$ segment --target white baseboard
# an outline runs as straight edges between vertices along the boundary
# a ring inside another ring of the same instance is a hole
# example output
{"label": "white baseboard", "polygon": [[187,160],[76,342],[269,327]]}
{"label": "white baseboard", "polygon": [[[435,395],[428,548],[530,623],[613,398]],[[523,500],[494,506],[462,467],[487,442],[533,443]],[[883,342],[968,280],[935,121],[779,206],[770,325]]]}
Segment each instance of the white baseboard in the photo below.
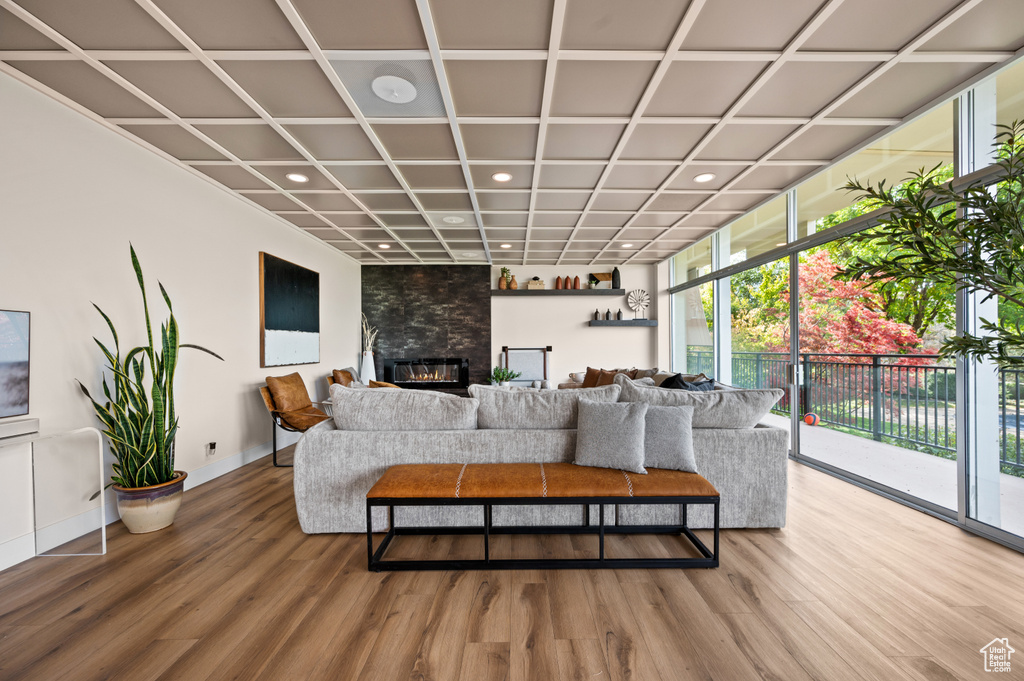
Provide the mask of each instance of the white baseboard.
{"label": "white baseboard", "polygon": [[[261,458],[268,456],[272,453],[272,443],[264,443],[253,447],[233,456],[218,460],[205,466],[189,472],[185,484],[185,489],[188,490],[217,478]],[[279,444],[279,448],[285,446]]]}
{"label": "white baseboard", "polygon": [[[44,553],[95,530],[100,527],[100,509],[98,506],[85,512],[48,526],[36,529],[36,545],[39,553]],[[110,500],[105,504],[106,524],[111,524],[119,519],[116,508],[116,501]],[[89,548],[88,552],[99,551],[98,545],[95,549]]]}
{"label": "white baseboard", "polygon": [[[30,533],[0,544],[0,571],[6,569],[35,556],[37,542],[39,552],[47,551],[96,530],[100,527],[100,510],[98,507],[43,528],[37,528],[35,533]],[[272,453],[272,443],[262,443],[233,456],[222,459],[190,472],[186,480],[185,489],[192,489],[266,456]],[[115,500],[106,503],[106,521],[108,525],[119,520]],[[291,443],[279,444],[280,449]]]}
{"label": "white baseboard", "polygon": [[0,544],[0,571],[5,570],[23,561],[33,557],[35,554],[35,546],[33,534],[30,533]]}

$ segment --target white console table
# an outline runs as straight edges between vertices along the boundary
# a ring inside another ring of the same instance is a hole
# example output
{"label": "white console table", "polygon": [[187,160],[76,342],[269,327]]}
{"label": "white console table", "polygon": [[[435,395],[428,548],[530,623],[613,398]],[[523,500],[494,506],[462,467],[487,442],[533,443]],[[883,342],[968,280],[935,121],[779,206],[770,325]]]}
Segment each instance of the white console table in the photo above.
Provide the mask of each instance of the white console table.
{"label": "white console table", "polygon": [[35,486],[34,482],[35,474],[35,456],[34,445],[38,442],[87,433],[93,434],[96,440],[97,468],[99,488],[101,493],[104,486],[105,477],[104,472],[103,449],[102,435],[99,430],[93,427],[85,427],[77,429],[48,435],[30,434],[0,439],[0,450],[21,445],[30,445],[33,475],[33,502],[32,506],[33,524],[33,530],[36,556],[70,556],[105,555],[107,548],[106,523],[106,509],[101,497],[99,506],[100,518],[101,550],[97,553],[57,553],[50,550],[40,554],[38,543],[38,529],[36,521]]}

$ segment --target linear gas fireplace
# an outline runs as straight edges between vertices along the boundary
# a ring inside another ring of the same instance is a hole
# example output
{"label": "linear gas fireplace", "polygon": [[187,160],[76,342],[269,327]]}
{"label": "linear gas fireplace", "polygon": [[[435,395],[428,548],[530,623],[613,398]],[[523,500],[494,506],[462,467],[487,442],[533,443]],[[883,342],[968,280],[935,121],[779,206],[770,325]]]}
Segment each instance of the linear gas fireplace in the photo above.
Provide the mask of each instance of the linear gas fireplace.
{"label": "linear gas fireplace", "polygon": [[404,359],[383,359],[384,381],[406,388],[431,389],[451,389],[466,388],[469,384],[469,360],[465,358],[408,358]]}

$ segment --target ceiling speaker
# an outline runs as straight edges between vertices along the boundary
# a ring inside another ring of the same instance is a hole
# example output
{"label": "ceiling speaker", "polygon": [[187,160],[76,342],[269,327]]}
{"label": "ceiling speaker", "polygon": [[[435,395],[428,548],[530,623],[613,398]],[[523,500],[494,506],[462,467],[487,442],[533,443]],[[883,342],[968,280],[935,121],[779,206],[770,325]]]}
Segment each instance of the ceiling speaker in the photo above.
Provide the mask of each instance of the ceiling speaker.
{"label": "ceiling speaker", "polygon": [[345,85],[362,114],[368,118],[389,117],[418,118],[447,116],[431,60],[384,61],[376,60],[349,60],[331,59],[330,63]]}

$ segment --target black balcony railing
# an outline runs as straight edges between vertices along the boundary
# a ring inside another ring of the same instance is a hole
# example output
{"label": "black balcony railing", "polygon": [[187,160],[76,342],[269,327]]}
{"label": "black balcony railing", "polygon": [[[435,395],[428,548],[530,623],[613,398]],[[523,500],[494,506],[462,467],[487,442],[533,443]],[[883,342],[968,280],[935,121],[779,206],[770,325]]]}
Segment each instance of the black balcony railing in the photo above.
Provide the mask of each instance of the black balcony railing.
{"label": "black balcony railing", "polygon": [[[954,367],[941,364],[939,355],[848,354],[805,353],[801,355],[802,377],[798,392],[798,414],[817,413],[823,424],[889,443],[952,458],[956,451],[956,379]],[[999,434],[1000,456],[1004,469],[1023,475],[1021,395],[1024,384],[1024,371],[1004,370],[999,372]],[[732,384],[738,387],[758,388],[787,386],[790,364],[790,353],[752,352],[732,353]],[[687,354],[688,372],[713,375],[713,353],[707,349],[689,348]],[[773,411],[784,414],[791,413],[788,393]]]}

